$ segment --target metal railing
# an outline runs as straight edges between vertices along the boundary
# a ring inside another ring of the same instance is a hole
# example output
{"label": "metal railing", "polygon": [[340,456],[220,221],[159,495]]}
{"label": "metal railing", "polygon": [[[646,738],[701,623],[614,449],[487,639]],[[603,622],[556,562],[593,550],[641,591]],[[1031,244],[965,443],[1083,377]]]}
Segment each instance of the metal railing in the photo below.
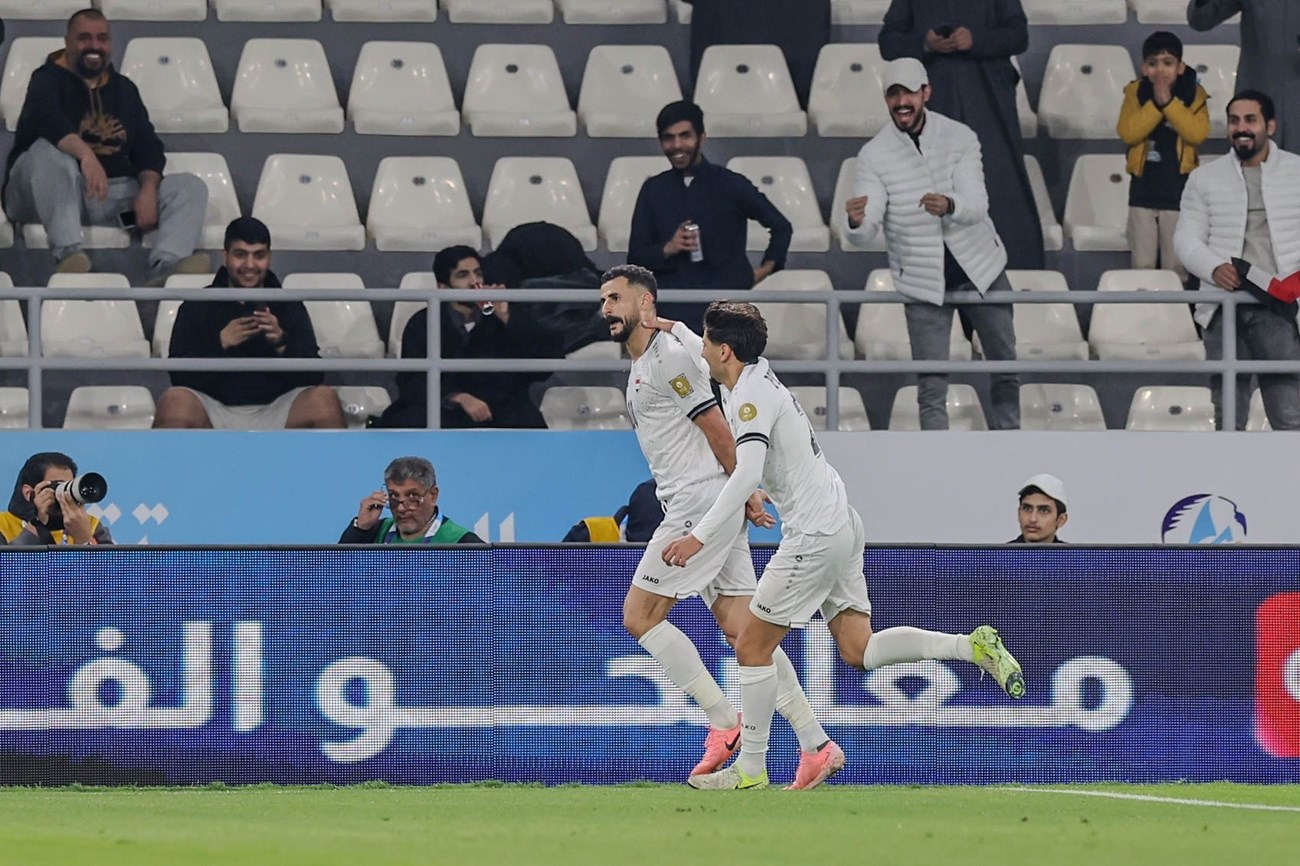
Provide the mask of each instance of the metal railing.
{"label": "metal railing", "polygon": [[[26,357],[0,357],[0,370],[26,370],[29,395],[29,427],[41,428],[43,372],[67,370],[227,371],[426,372],[429,428],[440,427],[441,375],[445,372],[604,372],[629,370],[628,359],[441,359],[441,328],[429,326],[426,358],[216,359],[180,358],[42,357],[42,300],[210,301],[273,297],[274,301],[343,300],[428,302],[430,324],[438,322],[438,304],[452,301],[567,302],[597,302],[593,289],[395,289],[319,288],[255,290],[234,288],[96,288],[0,287],[0,299],[16,299],[26,304],[28,349]],[[1236,358],[1236,315],[1223,315],[1223,359],[1214,361],[1124,360],[1015,361],[935,360],[842,360],[839,356],[841,309],[843,305],[912,302],[896,292],[853,290],[810,291],[780,290],[749,292],[677,289],[659,292],[661,302],[704,302],[720,298],[742,299],[760,304],[781,303],[820,304],[826,307],[825,357],[814,361],[776,360],[771,363],[776,371],[825,375],[827,428],[838,429],[840,377],[852,373],[1151,373],[1222,374],[1222,429],[1236,429],[1236,374],[1267,373],[1300,373],[1300,361],[1241,361]],[[986,297],[974,292],[948,293],[946,301],[957,305],[980,304],[1215,303],[1232,312],[1238,305],[1258,303],[1246,293],[1215,290],[1189,291],[1070,291],[998,292]]]}

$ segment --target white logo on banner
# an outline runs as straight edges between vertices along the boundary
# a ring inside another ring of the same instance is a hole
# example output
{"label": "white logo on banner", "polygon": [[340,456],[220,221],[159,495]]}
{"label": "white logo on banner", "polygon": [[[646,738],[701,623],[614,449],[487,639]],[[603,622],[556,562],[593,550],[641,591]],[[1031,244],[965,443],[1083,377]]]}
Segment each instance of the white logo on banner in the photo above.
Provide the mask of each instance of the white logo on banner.
{"label": "white logo on banner", "polygon": [[[504,543],[512,543],[516,541],[515,530],[515,515],[512,511],[499,523],[496,541]],[[491,525],[491,519],[490,512],[486,512],[474,523],[473,532],[486,543],[492,541],[490,529]]]}
{"label": "white logo on banner", "polygon": [[1233,501],[1219,495],[1203,493],[1186,497],[1176,503],[1167,511],[1161,526],[1161,541],[1167,543],[1192,544],[1225,544],[1244,543],[1247,539],[1247,519]]}

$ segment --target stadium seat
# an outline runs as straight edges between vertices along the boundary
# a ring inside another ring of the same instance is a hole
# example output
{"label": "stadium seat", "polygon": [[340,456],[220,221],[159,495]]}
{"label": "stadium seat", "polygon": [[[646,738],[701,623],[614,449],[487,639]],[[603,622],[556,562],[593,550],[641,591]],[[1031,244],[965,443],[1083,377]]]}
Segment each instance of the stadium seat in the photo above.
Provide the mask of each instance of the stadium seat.
{"label": "stadium seat", "polygon": [[[1023,0],[1023,8],[1030,25],[1074,25],[1125,24],[1128,11],[1125,0]],[[1185,17],[1182,23],[1186,24]]]}
{"label": "stadium seat", "polygon": [[0,17],[16,19],[57,20],[64,20],[86,6],[84,0],[0,0]]}
{"label": "stadium seat", "polygon": [[700,65],[693,98],[706,115],[709,135],[715,138],[733,136],[739,137],[804,136],[807,128],[807,117],[799,106],[786,62],[780,49],[773,45],[712,45],[705,49]]}
{"label": "stadium seat", "polygon": [[[83,248],[88,249],[125,249],[131,245],[132,236],[130,232],[115,226],[93,225],[95,226],[83,226]],[[43,225],[34,223],[21,225],[25,246],[29,249],[48,249],[48,236]]]}
{"label": "stadium seat", "polygon": [[[1087,360],[1089,356],[1088,344],[1084,341],[1074,305],[1068,304],[1019,303],[1013,305],[1018,359]],[[1069,292],[1064,275],[1058,271],[1009,270],[1005,273],[1014,291],[1048,291]]]}
{"label": "stadium seat", "polygon": [[[1128,0],[1129,7],[1134,10],[1137,21],[1142,24],[1174,24],[1182,26],[1187,25],[1187,0]],[[1228,19],[1226,23],[1235,24],[1240,22],[1240,13]]]}
{"label": "stadium seat", "polygon": [[1026,383],[1020,386],[1021,429],[1039,431],[1105,431],[1106,425],[1097,394],[1093,388],[1087,385]]}
{"label": "stadium seat", "polygon": [[[128,300],[47,300],[42,302],[41,337],[44,357],[150,357],[149,345],[145,339],[139,314],[135,302]],[[129,288],[129,280],[122,274],[56,274],[49,277],[48,288]]]}
{"label": "stadium seat", "polygon": [[693,7],[684,0],[670,0],[670,3],[673,8],[678,23],[683,24],[690,24]]}
{"label": "stadium seat", "polygon": [[1236,92],[1237,69],[1240,56],[1240,47],[1236,45],[1225,45],[1190,44],[1185,46],[1183,58],[1185,63],[1196,70],[1199,83],[1205,88],[1209,96],[1209,113],[1211,120],[1211,139],[1223,139],[1227,133],[1226,107]]}
{"label": "stadium seat", "polygon": [[[950,431],[986,431],[988,427],[977,392],[968,384],[953,383],[948,385],[947,408]],[[890,415],[889,431],[920,431],[920,425],[917,386],[911,385],[900,388],[896,394]]]}
{"label": "stadium seat", "polygon": [[832,25],[878,25],[882,23],[890,5],[891,0],[831,0],[831,7]]}
{"label": "stadium seat", "polygon": [[[869,431],[871,428],[861,395],[855,388],[841,386],[838,390],[839,414],[838,431],[843,432]],[[788,389],[802,407],[814,430],[824,432],[827,428],[827,390],[820,386],[795,386]]]}
{"label": "stadium seat", "polygon": [[663,157],[637,156],[624,156],[613,159],[610,164],[605,183],[597,222],[599,234],[610,252],[624,252],[628,251],[632,215],[639,192],[645,180],[668,169],[668,162]]}
{"label": "stadium seat", "polygon": [[0,249],[5,249],[12,248],[14,244],[14,226],[4,216],[0,211]]}
{"label": "stadium seat", "polygon": [[[359,299],[339,301],[309,300],[304,302],[311,320],[320,350],[320,356],[324,358],[383,358],[384,344],[379,335],[370,302]],[[364,289],[365,285],[360,275],[353,273],[299,273],[285,275],[282,283],[285,289]]]}
{"label": "stadium seat", "polygon": [[365,246],[365,228],[361,224],[346,167],[340,157],[330,156],[276,154],[267,158],[260,177],[251,214],[268,224],[277,249],[294,250],[362,250]]}
{"label": "stadium seat", "polygon": [[[230,221],[240,216],[242,211],[237,198],[229,169],[224,156],[218,153],[168,153],[164,174],[191,173],[203,180],[208,190],[208,201],[201,238],[198,245],[198,249],[219,250],[223,247],[225,230]],[[144,235],[142,242],[145,247],[152,247],[156,231],[152,231]]]}
{"label": "stadium seat", "polygon": [[1063,247],[1063,230],[1056,217],[1041,167],[1036,157],[1027,154],[1024,158],[1026,168],[1040,221],[1045,251],[1060,251]]}
{"label": "stadium seat", "polygon": [[258,39],[246,41],[241,55],[231,100],[231,113],[241,132],[310,133],[341,133],[344,127],[344,112],[340,106],[324,50],[320,42],[308,39]]}
{"label": "stadium seat", "polygon": [[662,24],[667,22],[668,15],[665,0],[556,0],[565,24],[600,24],[605,25]]}
{"label": "stadium seat", "polygon": [[[20,37],[11,40],[4,67],[3,79],[0,83],[0,111],[4,117],[6,129],[11,132],[15,130],[32,73],[43,64],[50,53],[64,47],[64,39],[56,37]],[[84,0],[76,0],[76,5],[65,15],[57,16],[64,18],[81,8]],[[7,17],[14,15],[0,7],[0,13]]]}
{"label": "stadium seat", "polygon": [[[170,341],[179,308],[182,302],[174,300],[164,300],[159,302],[153,325],[151,345],[153,357],[163,358],[169,357]],[[166,279],[165,288],[202,288],[210,286],[216,274],[173,274]]]}
{"label": "stadium seat", "polygon": [[[26,356],[28,348],[28,336],[22,312],[22,307],[19,301],[14,299],[0,299],[0,357],[11,357]],[[0,271],[0,288],[13,288],[12,280],[8,273]]]}
{"label": "stadium seat", "polygon": [[[776,359],[819,360],[826,357],[826,305],[822,303],[761,303],[757,294],[754,300],[768,325],[768,341],[765,356]],[[829,275],[821,270],[787,270],[776,271],[754,287],[754,292],[771,291],[830,291],[833,287]],[[841,318],[839,324],[838,356],[844,360],[853,360],[854,348]]]}
{"label": "stadium seat", "polygon": [[368,417],[381,415],[392,401],[386,388],[375,386],[336,386],[336,391],[349,429],[365,429]]}
{"label": "stadium seat", "polygon": [[27,387],[0,387],[0,429],[20,429],[29,427],[29,393]]}
{"label": "stadium seat", "polygon": [[1246,432],[1265,432],[1273,429],[1266,413],[1263,402],[1262,393],[1257,387],[1253,392],[1250,400],[1248,418],[1246,428]]}
{"label": "stadium seat", "polygon": [[1128,414],[1126,429],[1146,431],[1211,432],[1215,431],[1215,413],[1209,387],[1159,386],[1139,388],[1135,393]]}
{"label": "stadium seat", "polygon": [[347,105],[347,119],[352,121],[355,131],[362,134],[408,135],[458,135],[460,128],[460,115],[455,105],[442,54],[438,46],[430,42],[392,42],[370,41],[363,45],[353,73]]}
{"label": "stadium seat", "polygon": [[203,21],[207,18],[208,4],[207,0],[100,0],[97,4],[101,10],[110,21],[129,20],[168,21]]}
{"label": "stadium seat", "polygon": [[135,38],[128,43],[120,71],[135,83],[149,112],[150,119],[159,133],[226,132],[229,125],[229,112],[223,102],[205,43],[200,38]]}
{"label": "stadium seat", "polygon": [[891,121],[883,95],[882,77],[885,64],[875,43],[832,43],[822,47],[818,55],[808,103],[808,120],[814,125],[819,136],[865,138],[873,137]]}
{"label": "stadium seat", "polygon": [[211,0],[219,21],[305,22],[310,21],[320,21],[322,17],[322,7],[321,0]]}
{"label": "stadium seat", "polygon": [[852,196],[856,170],[856,157],[848,157],[842,162],[829,209],[828,220],[830,235],[838,239],[839,250],[846,252],[886,252],[884,232],[879,230],[863,248],[848,243],[845,238],[847,224],[844,206],[846,201]]}
{"label": "stadium seat", "polygon": [[626,430],[632,428],[627,412],[625,396],[620,389],[612,387],[555,386],[547,389],[540,404],[540,410],[548,428],[555,430]]}
{"label": "stadium seat", "polygon": [[1020,77],[1016,86],[1016,107],[1022,138],[1033,139],[1037,137],[1038,125],[1038,116],[1030,104],[1024,78],[1017,58],[1013,56],[1010,61]]}
{"label": "stadium seat", "polygon": [[[1101,303],[1094,306],[1088,336],[1093,355],[1099,359],[1130,360],[1205,360],[1205,347],[1199,336],[1187,305],[1176,303],[1154,304],[1111,304]],[[1099,291],[1182,291],[1183,287],[1175,273],[1167,270],[1110,270],[1102,274],[1097,287]]]}
{"label": "stadium seat", "polygon": [[1128,201],[1130,177],[1126,170],[1124,154],[1093,154],[1079,156],[1075,162],[1067,194],[1063,222],[1064,234],[1070,238],[1073,248],[1078,251],[1125,251],[1129,249],[1127,235]]}
{"label": "stadium seat", "polygon": [[592,225],[576,170],[571,160],[563,157],[505,157],[497,161],[492,172],[483,212],[483,229],[489,244],[495,248],[511,228],[528,222],[545,221],[562,226],[576,236],[587,251],[595,251],[597,243],[596,227]]}
{"label": "stadium seat", "polygon": [[[912,352],[902,303],[876,303],[860,305],[854,342],[858,353],[868,360],[912,360]],[[954,315],[950,346],[950,360],[971,360],[972,346],[964,335],[958,315]],[[876,269],[869,274],[866,287],[868,291],[895,291],[889,269]]]}
{"label": "stadium seat", "polygon": [[661,45],[630,46],[600,45],[592,48],[587,60],[578,101],[577,115],[591,137],[617,137],[656,138],[655,117],[664,105],[683,98],[669,52]]}
{"label": "stadium seat", "polygon": [[549,45],[517,45],[483,44],[474,51],[463,100],[463,115],[474,136],[566,137],[576,135],[576,113],[571,110],[554,52]]}
{"label": "stadium seat", "polygon": [[595,359],[608,360],[617,360],[623,356],[622,345],[611,340],[604,340],[585,345],[566,353],[564,358],[572,360],[591,360]]}
{"label": "stadium seat", "polygon": [[80,386],[73,389],[70,395],[62,425],[64,429],[95,429],[106,430],[151,429],[155,412],[155,401],[148,388],[140,386]]}
{"label": "stadium seat", "polygon": [[475,221],[460,168],[454,159],[447,157],[387,157],[380,161],[371,193],[366,221],[368,234],[372,237],[378,250],[435,252],[447,246],[463,244],[479,249],[482,245],[482,231]]}
{"label": "stadium seat", "polygon": [[[726,167],[748,178],[793,225],[793,234],[790,250],[797,252],[827,252],[830,245],[829,229],[820,214],[815,191],[805,162],[800,157],[732,157]],[[750,220],[748,224],[747,249],[753,251],[765,251],[769,242],[769,231],[756,221]]]}
{"label": "stadium seat", "polygon": [[[1049,55],[1039,100],[1039,116],[1053,139],[1096,139],[1117,140],[1116,125],[1123,87],[1135,78],[1133,62],[1126,48],[1116,45],[1073,45],[1064,44],[1054,46]],[[1045,0],[1053,5],[1062,0]]]}
{"label": "stadium seat", "polygon": [[[390,357],[400,358],[403,332],[409,320],[418,310],[428,305],[421,301],[399,301],[394,303],[390,323],[388,342],[388,353]],[[434,289],[438,287],[435,275],[430,271],[405,273],[399,285],[399,289]]]}
{"label": "stadium seat", "polygon": [[330,9],[334,22],[434,22],[437,18],[437,0],[326,0],[326,6]]}
{"label": "stadium seat", "polygon": [[442,0],[442,7],[448,11],[450,23],[523,24],[545,24],[553,21],[554,11],[552,0]]}

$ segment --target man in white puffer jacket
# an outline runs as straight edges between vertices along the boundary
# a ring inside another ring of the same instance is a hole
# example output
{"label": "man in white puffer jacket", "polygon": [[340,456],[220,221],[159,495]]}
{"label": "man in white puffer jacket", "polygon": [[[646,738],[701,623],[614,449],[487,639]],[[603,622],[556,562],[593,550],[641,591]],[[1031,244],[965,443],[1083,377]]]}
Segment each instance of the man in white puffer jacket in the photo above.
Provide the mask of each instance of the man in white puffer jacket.
{"label": "man in white puffer jacket", "polygon": [[[883,226],[893,284],[898,292],[921,303],[907,303],[905,313],[914,360],[947,360],[954,307],[945,303],[949,290],[1011,291],[1004,272],[1008,257],[988,212],[988,199],[978,138],[970,128],[924,107],[931,94],[925,65],[913,58],[898,58],[887,64],[884,77],[885,97],[893,123],[861,148],[857,160],[854,196],[845,203],[849,242],[863,247]],[[1014,361],[1016,354],[1011,305],[980,304],[963,306],[962,313],[979,335],[986,359]],[[918,375],[918,405],[922,430],[947,429],[947,374]],[[992,376],[992,429],[1019,428],[1019,378],[1015,373]]]}
{"label": "man in white puffer jacket", "polygon": [[[1284,151],[1269,139],[1277,130],[1273,100],[1259,91],[1240,91],[1227,106],[1230,153],[1195,169],[1190,175],[1181,200],[1181,212],[1174,239],[1176,254],[1189,272],[1200,279],[1202,289],[1242,289],[1244,278],[1232,260],[1239,259],[1267,274],[1285,276],[1300,270],[1300,156]],[[1294,308],[1284,312],[1262,304],[1237,308],[1237,358],[1245,360],[1300,360],[1300,338]],[[1273,429],[1300,429],[1300,374],[1260,374],[1259,382],[1266,414]],[[1217,304],[1197,304],[1196,319],[1203,326],[1207,357],[1218,360],[1223,357],[1223,319]],[[1249,404],[1249,376],[1237,377],[1236,427],[1245,430]],[[1222,427],[1221,376],[1213,376],[1211,381],[1218,426]]]}

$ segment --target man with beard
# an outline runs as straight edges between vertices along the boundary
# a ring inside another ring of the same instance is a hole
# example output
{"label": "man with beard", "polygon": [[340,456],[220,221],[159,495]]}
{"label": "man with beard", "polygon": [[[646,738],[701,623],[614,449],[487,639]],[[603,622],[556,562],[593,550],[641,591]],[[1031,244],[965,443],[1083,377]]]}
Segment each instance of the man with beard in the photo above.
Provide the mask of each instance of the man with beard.
{"label": "man with beard", "polygon": [[[926,69],[918,59],[902,58],[889,62],[884,74],[885,100],[894,123],[861,148],[857,159],[854,195],[846,204],[849,242],[864,246],[883,227],[894,288],[917,303],[907,303],[905,313],[914,360],[947,360],[954,309],[944,301],[948,291],[1011,292],[1004,272],[1008,256],[990,217],[979,140],[970,128],[926,107],[932,93]],[[1016,355],[1011,305],[1007,304],[969,305],[962,310],[978,334],[987,360],[1014,360]],[[918,375],[918,403],[921,429],[947,429],[947,374]],[[992,429],[1019,428],[1019,377],[1015,374],[992,375]]]}
{"label": "man with beard", "polygon": [[[384,473],[384,489],[375,491],[361,501],[358,514],[339,539],[340,544],[476,544],[485,543],[475,533],[446,517],[438,507],[439,490],[433,465],[426,459],[418,457],[399,457],[390,463]],[[380,518],[386,504],[392,509],[392,518]]]}
{"label": "man with beard", "polygon": [[[1270,139],[1277,129],[1274,103],[1267,94],[1252,89],[1238,92],[1227,106],[1228,132],[1232,153],[1196,168],[1190,175],[1181,200],[1181,215],[1173,238],[1177,255],[1190,274],[1201,279],[1201,289],[1243,289],[1243,277],[1235,258],[1258,273],[1286,275],[1300,270],[1300,158],[1275,145]],[[1263,304],[1237,307],[1237,358],[1244,360],[1300,360],[1300,339],[1294,309],[1282,310]],[[1266,414],[1273,429],[1300,429],[1300,374],[1259,374],[1259,382]],[[1223,358],[1223,323],[1217,304],[1197,304],[1196,319],[1203,327],[1207,358]],[[1249,406],[1249,376],[1237,377],[1236,428],[1245,429]],[[1217,425],[1222,427],[1221,376],[1210,377]]]}
{"label": "man with beard", "polygon": [[5,543],[12,545],[113,544],[109,528],[92,516],[64,490],[54,491],[55,483],[73,480],[77,473],[77,465],[68,455],[56,452],[40,452],[29,457],[19,472],[7,512],[0,513],[0,535]]}
{"label": "man with beard", "polygon": [[161,286],[170,273],[207,273],[211,265],[206,255],[193,253],[201,235],[208,195],[206,185],[192,173],[163,176],[166,157],[136,86],[111,66],[112,43],[108,22],[100,11],[88,8],[75,13],[67,23],[64,49],[55,52],[32,75],[14,137],[3,198],[6,213],[14,222],[44,225],[59,273],[86,273],[92,266],[83,249],[83,224],[126,227],[138,233],[158,229],[149,256],[148,285]]}

